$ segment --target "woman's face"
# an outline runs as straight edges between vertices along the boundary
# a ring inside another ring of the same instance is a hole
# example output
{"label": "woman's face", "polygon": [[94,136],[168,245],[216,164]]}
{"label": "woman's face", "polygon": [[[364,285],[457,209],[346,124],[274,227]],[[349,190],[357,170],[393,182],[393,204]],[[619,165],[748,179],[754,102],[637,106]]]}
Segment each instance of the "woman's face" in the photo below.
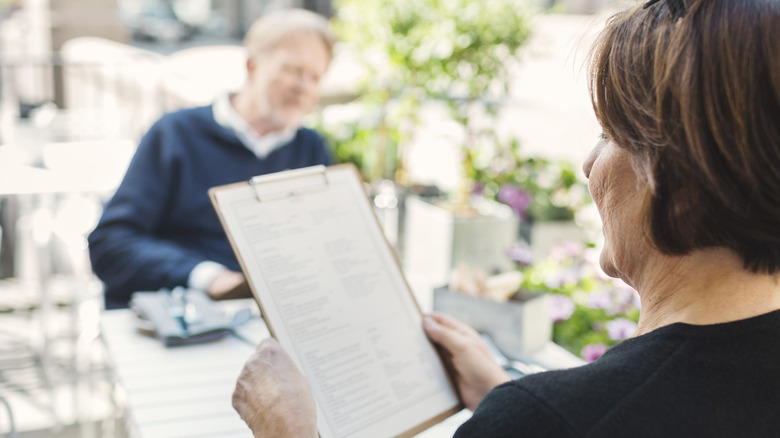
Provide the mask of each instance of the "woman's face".
{"label": "woman's face", "polygon": [[649,250],[646,228],[644,219],[645,211],[643,200],[648,192],[647,182],[638,176],[631,162],[630,153],[603,136],[584,163],[583,170],[587,178],[591,195],[597,207],[603,223],[604,246],[600,256],[600,265],[607,275],[618,277],[632,285],[631,279],[645,263]]}

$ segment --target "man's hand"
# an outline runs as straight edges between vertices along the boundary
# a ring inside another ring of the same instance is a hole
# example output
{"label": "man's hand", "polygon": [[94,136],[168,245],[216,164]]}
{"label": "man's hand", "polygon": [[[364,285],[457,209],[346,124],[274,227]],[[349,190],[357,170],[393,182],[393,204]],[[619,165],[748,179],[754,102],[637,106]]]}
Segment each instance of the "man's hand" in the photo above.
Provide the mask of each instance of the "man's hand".
{"label": "man's hand", "polygon": [[[243,273],[229,270],[224,270],[215,278],[209,286],[207,292],[211,298],[217,300],[221,299],[242,298],[251,297],[251,293],[247,287]],[[241,290],[239,291],[240,286],[246,286],[246,291]]]}
{"label": "man's hand", "polygon": [[232,400],[233,406],[252,431],[255,438],[316,438],[317,434],[315,401],[304,376],[300,373],[291,359],[284,351],[275,339],[269,338],[260,343],[253,354],[246,362],[237,381]]}
{"label": "man's hand", "polygon": [[486,345],[478,333],[470,327],[448,316],[440,314],[430,314],[425,317],[423,326],[427,336],[445,350],[445,356],[451,364],[455,371],[456,382],[462,401],[467,408],[473,411],[488,392],[495,387],[510,380],[507,372],[496,363]]}

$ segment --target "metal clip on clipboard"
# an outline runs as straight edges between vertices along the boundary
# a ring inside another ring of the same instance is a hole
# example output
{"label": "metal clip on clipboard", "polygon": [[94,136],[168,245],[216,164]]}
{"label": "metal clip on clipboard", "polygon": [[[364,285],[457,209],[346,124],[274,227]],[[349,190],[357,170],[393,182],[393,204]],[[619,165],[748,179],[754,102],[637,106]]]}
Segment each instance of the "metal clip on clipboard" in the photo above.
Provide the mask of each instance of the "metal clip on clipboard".
{"label": "metal clip on clipboard", "polygon": [[326,167],[322,165],[318,165],[299,169],[290,170],[272,174],[253,177],[249,181],[259,202],[265,202],[297,195],[327,190],[328,186],[328,181],[326,171]]}

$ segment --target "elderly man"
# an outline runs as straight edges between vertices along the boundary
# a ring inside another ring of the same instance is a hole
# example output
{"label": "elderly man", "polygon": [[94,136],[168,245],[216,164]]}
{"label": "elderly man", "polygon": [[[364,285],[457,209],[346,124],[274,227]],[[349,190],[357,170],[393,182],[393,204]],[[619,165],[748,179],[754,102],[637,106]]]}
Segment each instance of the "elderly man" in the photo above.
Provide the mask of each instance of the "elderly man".
{"label": "elderly man", "polygon": [[320,80],[325,73],[332,57],[334,38],[326,19],[314,13],[297,9],[286,9],[266,15],[253,24],[245,37],[247,81],[237,94],[226,95],[209,106],[186,109],[165,115],[155,123],[143,138],[120,186],[105,208],[102,218],[89,237],[89,252],[94,271],[105,284],[106,308],[125,307],[133,291],[185,286],[207,291],[212,297],[219,298],[244,281],[238,263],[208,198],[207,190],[212,187],[248,179],[252,176],[331,162],[330,153],[320,135],[301,126],[302,119],[319,103]]}

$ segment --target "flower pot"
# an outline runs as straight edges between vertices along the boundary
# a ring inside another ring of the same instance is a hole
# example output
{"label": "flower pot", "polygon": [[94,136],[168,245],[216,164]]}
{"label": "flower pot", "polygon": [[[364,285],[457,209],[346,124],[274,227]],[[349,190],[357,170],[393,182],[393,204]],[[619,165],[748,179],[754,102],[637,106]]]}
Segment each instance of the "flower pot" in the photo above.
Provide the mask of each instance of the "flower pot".
{"label": "flower pot", "polygon": [[544,346],[551,340],[552,328],[550,295],[544,294],[535,294],[520,292],[507,302],[499,302],[486,298],[453,291],[445,287],[434,290],[433,307],[435,311],[449,314],[484,334],[488,334],[504,355],[513,358],[527,357]]}
{"label": "flower pot", "polygon": [[550,248],[563,242],[568,241],[582,243],[586,240],[583,230],[573,221],[534,221],[530,230],[530,244],[533,255],[533,260],[537,261],[542,260],[549,256]]}
{"label": "flower pot", "polygon": [[519,218],[505,205],[482,198],[474,199],[472,203],[475,214],[461,215],[417,197],[407,197],[405,204],[405,211],[403,241],[403,252],[404,268],[410,271],[423,274],[430,284],[437,286],[447,284],[452,267],[462,262],[489,272],[502,272],[514,268],[506,250],[517,240]]}

